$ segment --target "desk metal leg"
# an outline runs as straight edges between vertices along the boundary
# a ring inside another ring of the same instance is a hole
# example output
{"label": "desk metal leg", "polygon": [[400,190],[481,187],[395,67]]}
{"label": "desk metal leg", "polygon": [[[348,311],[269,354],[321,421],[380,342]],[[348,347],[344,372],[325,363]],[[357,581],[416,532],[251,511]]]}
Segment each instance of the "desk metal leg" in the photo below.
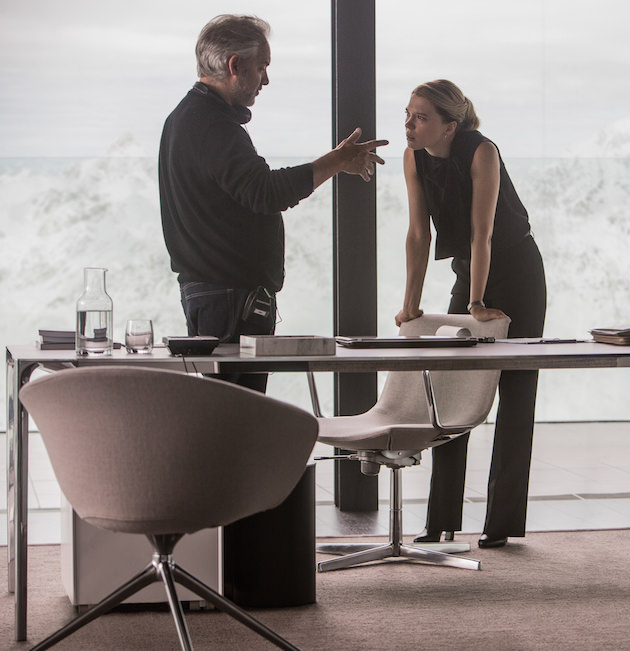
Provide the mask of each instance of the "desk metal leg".
{"label": "desk metal leg", "polygon": [[31,363],[23,366],[15,362],[7,351],[7,512],[8,590],[15,593],[15,640],[20,641],[26,640],[27,616],[27,534],[28,508],[27,497],[28,465],[28,414],[19,401],[19,390],[29,379],[32,372],[36,365]]}

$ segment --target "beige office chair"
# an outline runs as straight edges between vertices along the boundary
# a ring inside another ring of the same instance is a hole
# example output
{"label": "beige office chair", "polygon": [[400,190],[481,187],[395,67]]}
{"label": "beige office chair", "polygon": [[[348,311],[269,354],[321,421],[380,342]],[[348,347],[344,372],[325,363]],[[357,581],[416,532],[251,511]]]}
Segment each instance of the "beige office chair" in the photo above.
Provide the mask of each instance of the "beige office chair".
{"label": "beige office chair", "polygon": [[[376,476],[383,464],[391,469],[390,492],[390,541],[384,545],[362,544],[334,544],[317,546],[319,552],[345,555],[339,558],[319,562],[319,572],[349,567],[362,563],[392,557],[406,557],[433,564],[480,570],[481,562],[451,555],[434,547],[453,552],[470,551],[470,544],[454,544],[420,547],[402,544],[402,488],[400,471],[405,467],[420,464],[422,450],[443,444],[467,432],[484,421],[492,406],[499,378],[500,371],[487,370],[482,371],[446,371],[390,372],[378,401],[372,409],[360,415],[322,418],[314,396],[313,403],[320,427],[318,440],[343,450],[356,451],[349,458],[360,461],[362,473]],[[467,315],[426,315],[401,325],[400,336],[434,335],[441,326],[467,328],[474,337],[506,338],[510,321],[506,318],[482,323]],[[480,343],[476,346],[492,346],[492,343]],[[312,376],[308,378],[312,390],[314,386]]]}
{"label": "beige office chair", "polygon": [[33,648],[39,650],[48,648],[151,583],[163,581],[182,649],[193,648],[175,586],[176,581],[283,649],[296,649],[292,644],[174,563],[172,554],[175,544],[187,533],[228,524],[255,513],[276,507],[287,497],[302,475],[317,436],[317,421],[310,413],[253,391],[221,381],[162,370],[120,366],[63,370],[27,384],[20,392],[21,400],[38,425],[61,489],[78,515],[91,524],[109,530],[147,535],[155,551],[151,562],[146,568],[106,598]]}

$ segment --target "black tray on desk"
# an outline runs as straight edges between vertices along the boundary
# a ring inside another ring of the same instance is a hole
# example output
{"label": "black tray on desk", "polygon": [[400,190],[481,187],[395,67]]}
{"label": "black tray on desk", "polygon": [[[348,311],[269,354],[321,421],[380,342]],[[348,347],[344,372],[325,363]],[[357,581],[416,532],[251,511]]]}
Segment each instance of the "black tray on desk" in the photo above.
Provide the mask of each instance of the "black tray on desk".
{"label": "black tray on desk", "polygon": [[162,339],[164,343],[173,355],[190,356],[197,356],[210,355],[218,345],[220,341],[219,338],[211,336],[167,336]]}

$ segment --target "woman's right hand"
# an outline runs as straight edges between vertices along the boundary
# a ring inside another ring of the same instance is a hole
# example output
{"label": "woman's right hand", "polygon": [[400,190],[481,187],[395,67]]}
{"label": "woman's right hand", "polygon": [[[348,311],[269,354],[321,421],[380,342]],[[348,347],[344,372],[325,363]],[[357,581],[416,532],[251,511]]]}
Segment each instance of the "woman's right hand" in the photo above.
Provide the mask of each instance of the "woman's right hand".
{"label": "woman's right hand", "polygon": [[506,318],[506,314],[502,311],[498,309],[494,308],[487,308],[484,306],[477,305],[471,308],[470,313],[477,321],[484,322],[496,319]]}
{"label": "woman's right hand", "polygon": [[400,327],[403,322],[409,321],[419,317],[423,315],[423,309],[416,308],[411,311],[404,309],[399,312],[395,317],[396,326]]}

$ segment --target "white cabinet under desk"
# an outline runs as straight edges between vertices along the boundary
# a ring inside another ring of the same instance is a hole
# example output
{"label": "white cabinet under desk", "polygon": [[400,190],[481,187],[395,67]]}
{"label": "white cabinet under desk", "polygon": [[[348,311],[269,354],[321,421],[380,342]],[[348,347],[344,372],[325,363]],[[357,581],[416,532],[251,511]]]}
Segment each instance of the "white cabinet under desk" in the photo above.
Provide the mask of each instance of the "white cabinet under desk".
{"label": "white cabinet under desk", "polygon": [[[151,545],[145,537],[134,534],[114,532],[98,528],[80,519],[66,500],[62,496],[61,513],[61,575],[64,588],[72,604],[80,610],[98,602],[146,566],[152,552]],[[183,537],[177,546],[177,563],[222,595],[222,528],[202,530]],[[166,602],[166,594],[162,582],[150,584],[123,603],[157,603]],[[181,601],[190,601],[192,605],[204,605],[196,594],[182,586],[177,586],[178,594]]]}

